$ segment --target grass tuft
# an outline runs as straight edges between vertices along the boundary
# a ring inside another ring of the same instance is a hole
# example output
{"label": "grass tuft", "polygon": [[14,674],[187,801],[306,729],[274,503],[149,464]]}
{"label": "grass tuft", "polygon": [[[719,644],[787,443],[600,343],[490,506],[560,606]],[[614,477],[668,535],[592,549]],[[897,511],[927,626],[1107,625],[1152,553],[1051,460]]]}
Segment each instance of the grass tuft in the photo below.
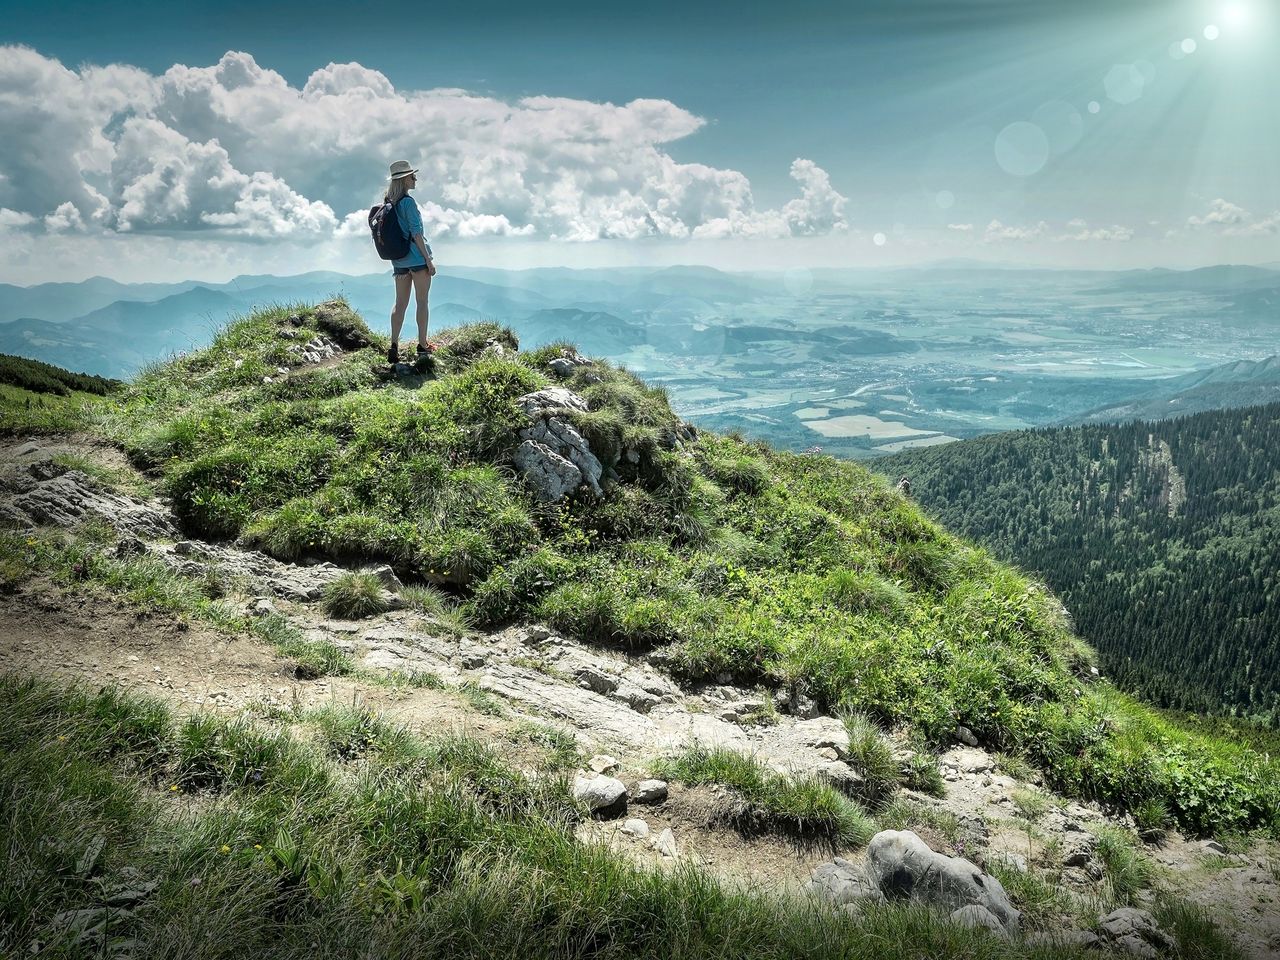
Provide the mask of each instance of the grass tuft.
{"label": "grass tuft", "polygon": [[367,571],[347,571],[326,585],[323,595],[323,605],[326,612],[332,617],[351,620],[361,619],[385,613],[389,608],[384,585],[376,575]]}
{"label": "grass tuft", "polygon": [[653,768],[654,776],[694,784],[718,784],[731,788],[736,801],[718,815],[742,829],[757,831],[779,831],[803,837],[823,838],[840,847],[865,846],[874,832],[874,823],[862,808],[828,784],[811,778],[790,778],[773,772],[756,759],[725,748],[711,749],[695,744],[677,756],[660,760]]}
{"label": "grass tuft", "polygon": [[900,769],[887,739],[868,717],[854,711],[841,711],[840,718],[849,737],[849,765],[862,777],[861,794],[866,801],[873,805],[881,804],[897,790],[900,782]]}

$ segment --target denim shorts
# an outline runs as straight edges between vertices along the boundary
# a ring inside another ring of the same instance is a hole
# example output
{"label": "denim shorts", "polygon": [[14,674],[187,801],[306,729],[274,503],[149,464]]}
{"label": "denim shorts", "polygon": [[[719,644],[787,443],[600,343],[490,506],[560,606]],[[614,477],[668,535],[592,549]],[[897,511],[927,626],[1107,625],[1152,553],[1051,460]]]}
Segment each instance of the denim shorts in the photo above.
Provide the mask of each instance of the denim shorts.
{"label": "denim shorts", "polygon": [[397,276],[408,274],[422,270],[428,270],[428,264],[419,264],[421,265],[407,266],[404,267],[398,266],[393,267],[393,273]]}

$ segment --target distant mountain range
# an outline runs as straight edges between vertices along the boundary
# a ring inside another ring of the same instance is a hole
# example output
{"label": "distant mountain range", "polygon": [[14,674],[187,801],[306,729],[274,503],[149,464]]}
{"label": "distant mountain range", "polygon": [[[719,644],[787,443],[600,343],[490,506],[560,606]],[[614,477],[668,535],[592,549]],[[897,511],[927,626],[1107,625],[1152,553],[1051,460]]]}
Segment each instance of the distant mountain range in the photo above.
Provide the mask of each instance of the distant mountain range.
{"label": "distant mountain range", "polygon": [[[652,362],[648,376],[680,378],[691,365],[703,368],[707,388],[766,386],[785,370],[799,392],[805,376],[824,366],[878,378],[880,357],[932,367],[942,377],[936,350],[970,349],[978,365],[993,351],[1009,352],[1009,331],[984,319],[994,308],[1000,315],[1026,302],[1038,305],[1029,315],[1047,321],[1060,302],[1064,311],[1082,293],[1103,312],[1125,299],[1201,311],[1235,330],[1280,330],[1280,271],[1262,267],[1226,265],[1187,271],[1057,271],[950,262],[926,266],[879,271],[830,269],[729,273],[706,267],[506,270],[481,266],[443,269],[431,287],[432,330],[490,319],[512,326],[527,348],[566,338],[590,353],[629,363]],[[128,378],[149,361],[204,346],[227,320],[267,305],[315,302],[341,295],[378,330],[386,330],[393,289],[387,272],[356,276],[320,271],[293,276],[245,275],[224,283],[194,282],[127,284],[99,277],[79,283],[51,283],[28,287],[0,284],[0,351],[109,377]],[[1085,415],[1090,422],[1128,416],[1148,417],[1273,400],[1274,369],[1253,370],[1246,364],[1226,367],[1219,378],[1196,382],[1132,380],[1133,394],[1118,380],[1090,402],[1114,404]],[[954,304],[956,318],[976,317],[984,336],[963,333],[970,321],[927,334],[918,323],[924,301],[935,320]],[[752,430],[807,431],[788,412],[782,421],[751,419]],[[914,426],[932,410],[955,410],[962,397],[921,399]],[[1042,417],[1023,402],[1023,422],[1042,422],[1063,415],[1063,405],[1046,404]],[[756,417],[750,408],[740,407],[707,415]],[[927,431],[952,429],[944,420],[922,424]],[[737,386],[719,381],[736,363]],[[1049,288],[1061,299],[1043,301]]]}
{"label": "distant mountain range", "polygon": [[1213,410],[1250,406],[1280,401],[1280,356],[1273,356],[1260,361],[1241,360],[1159,382],[1146,391],[1122,403],[1101,407],[1077,417],[1066,419],[1062,423],[1108,423],[1135,419],[1156,420]]}

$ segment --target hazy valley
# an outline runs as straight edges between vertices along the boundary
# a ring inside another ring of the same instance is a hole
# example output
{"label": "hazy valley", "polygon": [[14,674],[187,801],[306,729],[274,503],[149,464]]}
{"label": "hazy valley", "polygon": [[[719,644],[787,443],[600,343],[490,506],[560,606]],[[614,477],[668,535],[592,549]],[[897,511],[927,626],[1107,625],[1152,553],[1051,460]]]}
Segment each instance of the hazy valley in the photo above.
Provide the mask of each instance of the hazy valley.
{"label": "hazy valley", "polygon": [[[1280,399],[1280,370],[1266,360],[1280,352],[1280,270],[1249,267],[1117,272],[1022,270],[956,265],[888,272],[817,270],[753,276],[699,268],[511,271],[443,267],[432,289],[432,330],[488,319],[512,326],[527,348],[564,338],[670,388],[675,409],[696,424],[768,440],[783,448],[866,458],[995,432],[1053,423],[1161,415]],[[245,276],[224,284],[194,283],[127,285],[104,280],[0,289],[0,350],[106,376],[129,377],[149,361],[203,346],[229,317],[265,305],[343,297],[377,329],[386,329],[390,278],[315,272],[295,277]]]}

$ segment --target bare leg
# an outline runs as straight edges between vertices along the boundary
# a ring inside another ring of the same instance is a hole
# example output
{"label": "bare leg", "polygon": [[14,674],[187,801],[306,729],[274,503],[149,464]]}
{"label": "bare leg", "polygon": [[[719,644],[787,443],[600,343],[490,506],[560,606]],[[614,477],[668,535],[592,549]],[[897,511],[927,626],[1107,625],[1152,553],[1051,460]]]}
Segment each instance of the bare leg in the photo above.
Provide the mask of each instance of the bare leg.
{"label": "bare leg", "polygon": [[429,317],[428,298],[432,277],[426,269],[411,273],[413,280],[416,303],[416,320],[418,332],[418,343],[420,352],[425,350],[428,336],[428,321]]}
{"label": "bare leg", "polygon": [[410,296],[413,274],[394,275],[396,297],[394,306],[391,312],[391,341],[393,346],[399,344],[399,338]]}

